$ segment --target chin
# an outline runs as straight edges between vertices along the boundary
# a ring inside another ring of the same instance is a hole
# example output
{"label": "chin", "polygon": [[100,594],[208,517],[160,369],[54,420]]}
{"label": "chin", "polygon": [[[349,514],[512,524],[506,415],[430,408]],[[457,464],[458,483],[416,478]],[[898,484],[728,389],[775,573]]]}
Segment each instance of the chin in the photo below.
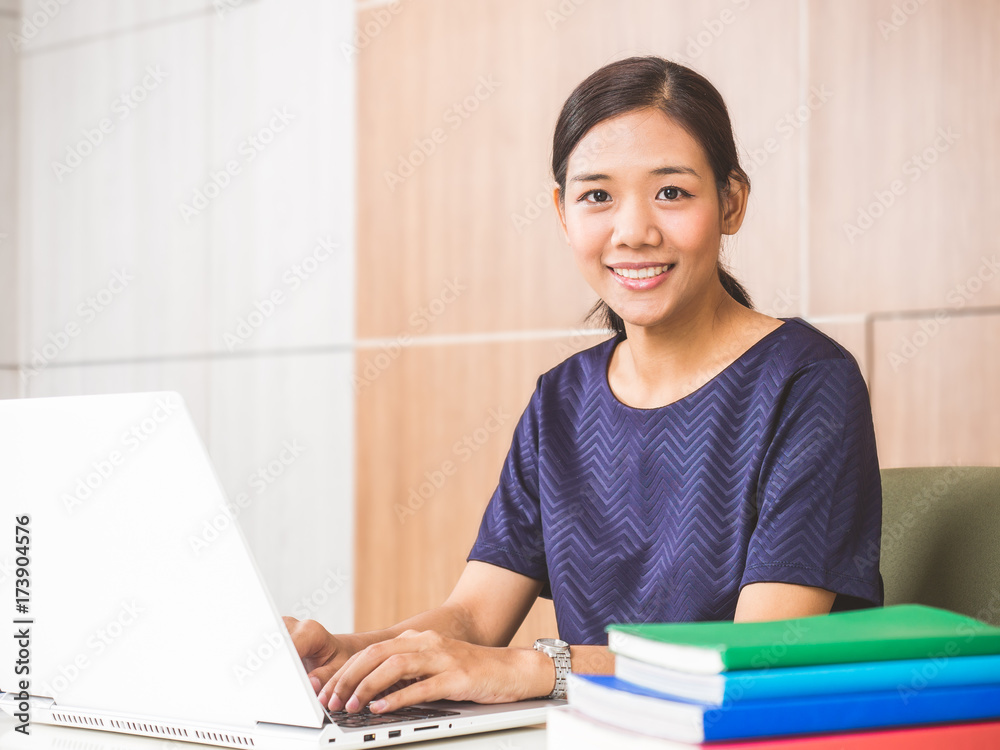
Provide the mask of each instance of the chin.
{"label": "chin", "polygon": [[654,310],[646,309],[637,309],[633,306],[631,309],[627,308],[619,309],[612,308],[619,317],[628,324],[632,326],[647,328],[656,326],[669,320],[673,311],[660,308]]}

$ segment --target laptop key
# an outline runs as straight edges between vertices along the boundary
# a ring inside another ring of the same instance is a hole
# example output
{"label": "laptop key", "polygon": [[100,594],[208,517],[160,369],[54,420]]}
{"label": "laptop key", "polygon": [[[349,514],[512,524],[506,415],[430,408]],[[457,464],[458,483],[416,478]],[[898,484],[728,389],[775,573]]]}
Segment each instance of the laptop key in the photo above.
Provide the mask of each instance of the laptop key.
{"label": "laptop key", "polygon": [[331,719],[339,726],[346,728],[360,728],[407,721],[415,721],[459,715],[459,712],[443,710],[410,707],[383,714],[373,714],[366,707],[363,711],[352,714],[344,711],[330,712]]}

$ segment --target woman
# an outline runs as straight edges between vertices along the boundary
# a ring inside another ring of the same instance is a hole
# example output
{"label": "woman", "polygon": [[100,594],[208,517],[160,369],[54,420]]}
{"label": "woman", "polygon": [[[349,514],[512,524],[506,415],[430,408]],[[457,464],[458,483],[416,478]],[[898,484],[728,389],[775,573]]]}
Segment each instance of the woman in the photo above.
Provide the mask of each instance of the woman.
{"label": "woman", "polygon": [[[568,655],[574,672],[613,672],[603,628],[610,622],[730,619],[741,621],[813,615],[882,603],[881,579],[868,551],[880,536],[881,492],[867,389],[854,360],[843,348],[799,319],[781,321],[753,311],[744,289],[719,266],[721,236],[734,234],[743,222],[750,185],[738,159],[728,114],[719,93],[700,74],[656,57],[617,61],[593,73],[567,99],[556,127],[553,150],[554,204],[578,267],[601,301],[597,307],[617,336],[573,357],[542,376],[520,423],[465,571],[445,604],[382,632],[333,636],[316,623],[285,619],[321,700],[333,710],[357,711],[370,702],[374,713],[439,698],[496,703],[559,693]],[[514,649],[505,647],[539,594],[553,597],[560,633],[570,648]]]}

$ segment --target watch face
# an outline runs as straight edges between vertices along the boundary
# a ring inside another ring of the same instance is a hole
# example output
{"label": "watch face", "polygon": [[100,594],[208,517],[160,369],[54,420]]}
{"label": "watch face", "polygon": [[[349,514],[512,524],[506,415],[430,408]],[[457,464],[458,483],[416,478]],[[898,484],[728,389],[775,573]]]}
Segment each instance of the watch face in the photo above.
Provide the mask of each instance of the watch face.
{"label": "watch face", "polygon": [[566,642],[559,639],[549,638],[541,638],[536,641],[537,646],[561,650],[569,648],[569,644]]}

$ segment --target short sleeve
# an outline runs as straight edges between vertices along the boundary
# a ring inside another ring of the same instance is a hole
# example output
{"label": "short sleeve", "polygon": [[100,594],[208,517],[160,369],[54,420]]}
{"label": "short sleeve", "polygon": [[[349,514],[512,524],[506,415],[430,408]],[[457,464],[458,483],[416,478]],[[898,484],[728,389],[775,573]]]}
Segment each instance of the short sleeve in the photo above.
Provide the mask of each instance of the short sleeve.
{"label": "short sleeve", "polygon": [[819,587],[837,593],[834,610],[881,605],[884,599],[878,563],[881,528],[881,486],[868,390],[853,358],[820,360],[803,367],[788,381],[776,420],[773,437],[766,452],[757,489],[757,521],[749,543],[741,587],[753,582],[774,581]]}
{"label": "short sleeve", "polygon": [[542,595],[551,598],[542,529],[539,488],[539,447],[540,377],[537,387],[515,429],[510,449],[503,466],[498,485],[484,513],[477,538],[467,559],[491,563],[545,583]]}

